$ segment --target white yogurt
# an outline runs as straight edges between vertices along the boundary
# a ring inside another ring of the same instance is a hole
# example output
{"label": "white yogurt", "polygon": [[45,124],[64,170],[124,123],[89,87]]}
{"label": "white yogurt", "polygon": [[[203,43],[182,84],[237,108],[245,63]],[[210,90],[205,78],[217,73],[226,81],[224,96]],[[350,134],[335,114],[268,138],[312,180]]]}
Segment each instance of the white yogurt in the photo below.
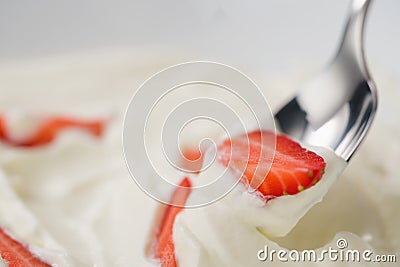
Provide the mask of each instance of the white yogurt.
{"label": "white yogurt", "polygon": [[[279,245],[268,238],[285,236],[291,230],[310,208],[321,201],[346,165],[346,163],[329,150],[320,148],[308,148],[323,156],[327,163],[326,172],[323,177],[316,185],[297,194],[278,197],[265,203],[254,194],[248,192],[242,185],[238,185],[233,191],[224,198],[217,202],[205,207],[197,209],[188,209],[182,212],[177,218],[174,227],[174,241],[176,248],[177,261],[182,266],[262,266],[265,262],[260,262],[257,257],[257,252],[266,245],[273,249],[279,249]],[[204,178],[200,173],[199,180]]]}
{"label": "white yogurt", "polygon": [[[5,175],[0,180],[0,224],[21,238],[45,250],[53,251],[68,262],[77,266],[134,266],[152,266],[144,257],[144,247],[157,203],[142,192],[131,179],[124,164],[121,141],[121,125],[123,113],[133,91],[148,77],[162,68],[178,62],[171,60],[160,61],[158,55],[132,53],[124,52],[119,54],[91,56],[0,66],[0,111],[15,111],[19,114],[26,114],[33,111],[45,114],[74,114],[86,117],[93,117],[114,115],[114,119],[103,139],[99,140],[85,134],[74,132],[65,133],[52,145],[31,151],[12,148],[0,145],[0,168]],[[400,236],[398,204],[400,200],[398,165],[400,157],[400,130],[398,121],[383,115],[389,110],[399,111],[395,102],[397,92],[392,85],[393,90],[381,92],[381,99],[385,104],[380,107],[377,118],[365,143],[343,174],[336,182],[336,161],[331,159],[328,154],[323,154],[328,161],[327,172],[323,179],[313,188],[308,189],[297,195],[272,200],[264,207],[258,207],[239,189],[214,205],[199,209],[187,210],[179,216],[175,227],[174,238],[176,242],[177,256],[181,266],[264,266],[268,263],[258,261],[256,253],[266,245],[273,249],[287,248],[296,249],[335,247],[336,240],[340,237],[346,238],[350,247],[368,248],[387,253],[400,251]],[[268,82],[268,87],[276,89],[266,92],[269,99],[275,101],[284,97],[283,77],[279,77],[277,83]],[[265,234],[261,234],[254,226],[260,226]],[[236,208],[226,207],[230,203],[238,204]],[[316,204],[323,196],[330,187],[322,202]],[[292,209],[293,216],[284,210]],[[58,266],[69,266],[61,262]],[[313,266],[309,262],[303,266]]]}

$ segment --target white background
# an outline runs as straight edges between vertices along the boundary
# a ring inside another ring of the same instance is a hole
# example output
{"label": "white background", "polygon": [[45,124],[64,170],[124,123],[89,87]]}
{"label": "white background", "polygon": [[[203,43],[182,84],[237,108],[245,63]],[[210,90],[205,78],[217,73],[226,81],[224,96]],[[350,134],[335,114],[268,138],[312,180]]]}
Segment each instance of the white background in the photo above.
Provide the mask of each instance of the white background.
{"label": "white background", "polygon": [[[312,69],[321,67],[332,57],[343,27],[350,1],[346,0],[333,0],[329,1],[311,0],[298,1],[294,0],[245,1],[229,0],[181,1],[174,0],[164,1],[147,0],[143,1],[121,0],[112,1],[98,0],[63,1],[42,0],[32,1],[28,0],[14,1],[1,0],[0,5],[0,62],[20,60],[105,49],[116,47],[133,48],[147,47],[162,48],[171,53],[187,53],[187,59],[213,60],[235,65],[244,70],[248,68],[286,70],[293,65],[306,65]],[[400,26],[400,0],[374,0],[367,25],[366,45],[367,57],[372,69],[383,66],[391,73],[400,74]]]}

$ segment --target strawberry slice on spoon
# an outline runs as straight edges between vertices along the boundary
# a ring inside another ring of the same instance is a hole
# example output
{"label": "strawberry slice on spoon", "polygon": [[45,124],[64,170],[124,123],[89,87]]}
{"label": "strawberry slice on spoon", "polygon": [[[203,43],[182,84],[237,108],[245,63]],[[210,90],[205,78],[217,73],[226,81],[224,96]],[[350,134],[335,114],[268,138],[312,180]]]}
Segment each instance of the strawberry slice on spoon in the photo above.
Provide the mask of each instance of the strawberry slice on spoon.
{"label": "strawberry slice on spoon", "polygon": [[[276,147],[267,143],[261,143],[262,138],[267,138],[274,137],[274,133],[267,131],[255,131],[250,133],[241,135],[224,141],[218,148],[219,161],[234,173],[241,173],[243,182],[250,183],[253,178],[263,181],[257,189],[267,199],[289,194],[290,195],[295,194],[317,183],[321,178],[324,172],[326,164],[323,158],[315,153],[304,148],[298,143],[284,135],[276,135]],[[270,155],[275,152],[274,157],[268,157],[264,155]],[[231,150],[235,147],[235,151]],[[261,175],[263,177],[256,177]]]}

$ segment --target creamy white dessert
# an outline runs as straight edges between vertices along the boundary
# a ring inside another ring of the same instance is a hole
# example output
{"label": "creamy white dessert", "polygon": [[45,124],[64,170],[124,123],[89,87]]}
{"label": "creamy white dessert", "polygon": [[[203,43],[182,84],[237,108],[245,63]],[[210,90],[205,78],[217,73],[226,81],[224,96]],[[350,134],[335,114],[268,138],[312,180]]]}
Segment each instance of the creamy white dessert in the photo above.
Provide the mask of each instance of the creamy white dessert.
{"label": "creamy white dessert", "polygon": [[[103,138],[99,139],[78,131],[68,131],[59,136],[53,144],[32,150],[15,148],[0,144],[0,166],[2,174],[0,192],[0,225],[41,250],[54,252],[54,260],[43,252],[39,254],[60,266],[133,266],[153,266],[145,258],[143,249],[147,239],[147,230],[151,225],[157,203],[141,191],[134,183],[125,167],[122,151],[121,132],[123,113],[134,90],[149,76],[162,68],[178,62],[169,59],[162,63],[156,56],[139,57],[135,54],[124,53],[120,55],[105,55],[0,66],[0,112],[16,120],[11,127],[15,136],[21,136],[29,130],[18,128],[28,124],[17,122],[29,118],[32,113],[43,115],[56,114],[75,115],[86,118],[107,117],[110,122]],[[315,187],[320,193],[301,208],[294,207],[298,214],[285,218],[287,213],[280,214],[285,198],[270,201],[260,214],[256,205],[253,211],[243,208],[235,210],[225,208],[229,201],[243,205],[254,205],[251,198],[248,204],[239,189],[222,201],[201,209],[187,210],[178,217],[174,235],[178,259],[181,266],[244,266],[268,265],[257,260],[257,252],[267,244],[272,249],[299,249],[335,247],[337,238],[342,237],[346,239],[350,248],[371,249],[379,253],[398,253],[400,249],[400,237],[398,205],[400,198],[400,184],[397,164],[400,157],[400,131],[398,119],[386,114],[399,111],[394,102],[399,91],[393,86],[382,86],[380,110],[369,135],[341,177],[335,182],[334,174],[325,177]],[[273,106],[284,97],[272,90],[265,92]],[[266,84],[281,91],[283,79],[277,78],[276,84],[270,81]],[[232,219],[245,210],[249,215],[246,222]],[[254,225],[271,223],[264,229],[263,234],[255,229]],[[332,182],[333,184],[322,201],[306,212],[311,206],[321,198]],[[232,231],[236,232],[236,239],[232,241]],[[302,193],[313,192],[311,187]],[[277,212],[266,212],[267,207]],[[205,243],[211,237],[214,243]],[[332,165],[328,156],[328,169]],[[313,266],[310,262],[303,266]]]}
{"label": "creamy white dessert", "polygon": [[[73,266],[131,266],[133,262],[140,266],[151,266],[145,259],[143,249],[147,235],[146,230],[149,226],[157,203],[144,194],[134,183],[126,168],[122,151],[122,120],[125,109],[133,90],[147,77],[161,67],[153,61],[154,66],[146,68],[130,62],[135,62],[135,55],[128,59],[126,55],[114,56],[103,56],[99,58],[95,55],[84,58],[66,59],[44,62],[36,62],[16,66],[9,64],[1,66],[0,83],[2,99],[0,113],[6,116],[12,136],[19,137],[29,135],[38,124],[28,123],[31,119],[55,115],[75,116],[86,119],[97,118],[105,118],[108,122],[103,138],[97,138],[78,130],[64,131],[49,145],[31,149],[16,148],[0,142],[0,167],[5,176],[2,180],[9,187],[1,186],[2,192],[8,188],[16,198],[9,198],[5,192],[0,194],[0,225],[16,235],[20,240],[24,240],[46,251],[55,251],[56,254],[65,255]],[[24,217],[19,216],[20,210],[24,210],[32,215]],[[20,207],[15,206],[18,201]],[[57,266],[69,266],[61,264]]]}
{"label": "creamy white dessert", "polygon": [[[176,259],[179,266],[287,266],[288,262],[300,266],[370,266],[390,266],[396,262],[374,262],[376,254],[393,257],[386,261],[396,261],[398,257],[398,244],[399,232],[395,225],[398,221],[395,209],[400,196],[397,192],[379,191],[385,195],[378,196],[376,190],[383,185],[379,177],[374,177],[374,187],[368,186],[369,180],[348,181],[351,176],[337,179],[347,164],[331,151],[323,148],[306,146],[310,150],[324,157],[327,164],[326,173],[316,185],[295,195],[277,197],[266,203],[255,194],[250,194],[243,186],[239,186],[223,199],[209,206],[197,209],[186,209],[177,216],[173,231]],[[330,250],[336,250],[338,258],[327,256]],[[383,204],[380,200],[390,198],[393,202]],[[211,179],[201,175],[195,179]],[[384,207],[377,206],[377,199]],[[283,256],[276,256],[278,252],[284,253]],[[300,258],[305,254],[306,260]],[[350,253],[358,253],[355,257]],[[385,234],[388,229],[391,234]],[[364,192],[367,188],[369,195]]]}
{"label": "creamy white dessert", "polygon": [[[284,249],[274,242],[273,238],[285,236],[307,212],[311,208],[317,203],[321,201],[346,165],[347,164],[330,150],[308,146],[309,150],[315,151],[322,156],[327,163],[326,172],[322,178],[317,184],[294,195],[280,196],[266,202],[260,197],[258,192],[250,193],[243,184],[239,184],[232,192],[222,199],[206,207],[195,209],[187,209],[178,215],[174,227],[173,234],[177,260],[179,266],[262,266],[266,263],[259,260],[256,253],[267,245],[271,251]],[[218,176],[218,172],[209,172],[204,175]],[[201,174],[193,180],[208,179]],[[224,177],[224,179],[238,179],[232,173],[230,177]],[[275,259],[272,263],[279,265],[279,261]],[[348,236],[344,232],[342,236]]]}

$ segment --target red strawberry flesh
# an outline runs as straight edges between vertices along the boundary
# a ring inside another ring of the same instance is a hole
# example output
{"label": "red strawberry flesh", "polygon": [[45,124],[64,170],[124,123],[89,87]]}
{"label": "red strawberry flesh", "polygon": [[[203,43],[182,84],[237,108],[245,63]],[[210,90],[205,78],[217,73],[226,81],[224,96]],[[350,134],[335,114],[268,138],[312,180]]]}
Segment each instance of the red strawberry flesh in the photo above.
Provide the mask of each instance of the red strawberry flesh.
{"label": "red strawberry flesh", "polygon": [[22,140],[16,140],[11,137],[7,128],[5,118],[0,113],[0,140],[9,145],[19,147],[33,147],[45,145],[50,143],[56,138],[58,134],[67,129],[73,128],[88,132],[90,134],[97,137],[101,136],[104,130],[104,120],[93,120],[89,121],[77,119],[68,118],[64,117],[54,117],[44,120],[42,124],[38,128],[35,133]]}
{"label": "red strawberry flesh", "polygon": [[35,255],[29,251],[26,245],[24,245],[12,237],[0,227],[0,255],[3,260],[7,263],[9,267],[48,267],[52,266],[43,261]]}
{"label": "red strawberry flesh", "polygon": [[191,184],[189,178],[184,178],[176,189],[173,193],[171,198],[171,202],[181,206],[176,206],[166,205],[163,207],[161,219],[157,227],[157,230],[155,238],[155,243],[153,246],[153,257],[160,260],[161,267],[176,267],[175,250],[173,240],[173,227],[176,216],[184,209],[183,207],[190,193]]}
{"label": "red strawberry flesh", "polygon": [[[257,131],[242,135],[224,141],[218,148],[219,159],[222,164],[229,167],[232,172],[242,174],[243,180],[249,183],[255,178],[263,182],[256,189],[264,195],[267,199],[277,197],[288,194],[292,195],[310,187],[320,180],[324,172],[326,164],[323,158],[315,153],[304,148],[298,143],[284,135],[275,135],[269,131]],[[260,142],[261,138],[269,138],[276,137],[276,149],[273,159],[269,155],[274,152],[273,144],[265,143]],[[231,151],[233,147],[236,151]]]}
{"label": "red strawberry flesh", "polygon": [[195,174],[199,174],[200,171],[202,166],[203,160],[202,156],[203,156],[202,152],[198,150],[190,149],[185,149],[182,151],[183,157],[182,161],[181,159],[181,164],[183,169],[188,172],[192,172]]}

